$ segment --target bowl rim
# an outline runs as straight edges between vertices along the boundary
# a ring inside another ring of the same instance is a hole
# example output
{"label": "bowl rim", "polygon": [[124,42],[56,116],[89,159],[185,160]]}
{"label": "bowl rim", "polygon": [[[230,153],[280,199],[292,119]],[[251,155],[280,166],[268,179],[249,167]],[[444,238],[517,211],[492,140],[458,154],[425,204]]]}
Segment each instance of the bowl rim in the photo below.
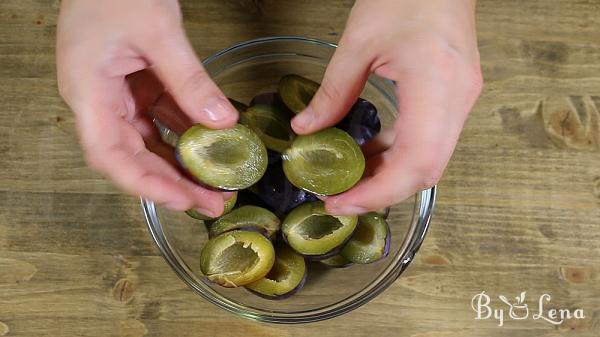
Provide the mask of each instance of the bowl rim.
{"label": "bowl rim", "polygon": [[[329,319],[349,312],[369,302],[394,283],[411,262],[424,240],[431,221],[437,193],[437,185],[415,194],[415,205],[419,212],[413,212],[413,218],[396,257],[394,263],[390,263],[368,286],[338,302],[319,308],[286,313],[263,310],[252,307],[246,307],[226,298],[215,291],[201,288],[184,261],[174,252],[176,251],[169,242],[158,218],[154,202],[141,197],[141,205],[148,229],[162,256],[180,279],[198,294],[211,303],[225,310],[245,318],[262,322],[285,324],[293,324],[314,322]],[[296,42],[307,43],[335,49],[338,45],[317,39],[294,36],[279,36],[255,39],[242,42],[220,51],[205,59],[202,64],[208,65],[227,53],[250,46],[276,42]]]}

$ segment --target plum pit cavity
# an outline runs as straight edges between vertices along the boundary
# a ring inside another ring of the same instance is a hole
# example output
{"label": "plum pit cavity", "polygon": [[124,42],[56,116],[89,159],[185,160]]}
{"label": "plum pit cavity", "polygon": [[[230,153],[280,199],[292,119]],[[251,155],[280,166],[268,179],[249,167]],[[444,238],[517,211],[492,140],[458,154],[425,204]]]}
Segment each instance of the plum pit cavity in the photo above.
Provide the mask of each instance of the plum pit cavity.
{"label": "plum pit cavity", "polygon": [[343,224],[336,218],[332,216],[326,215],[312,215],[304,220],[302,226],[298,226],[295,230],[298,234],[303,236],[306,239],[319,239],[331,234],[343,226]]}

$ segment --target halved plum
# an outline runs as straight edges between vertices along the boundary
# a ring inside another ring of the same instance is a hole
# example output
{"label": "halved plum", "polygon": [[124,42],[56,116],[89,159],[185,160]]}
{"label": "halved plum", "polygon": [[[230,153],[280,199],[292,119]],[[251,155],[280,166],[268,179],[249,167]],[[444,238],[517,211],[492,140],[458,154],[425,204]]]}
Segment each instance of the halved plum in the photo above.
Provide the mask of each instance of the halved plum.
{"label": "halved plum", "polygon": [[193,176],[206,185],[223,190],[237,190],[246,188],[254,184],[262,177],[266,170],[268,161],[267,150],[258,136],[248,128],[240,124],[228,129],[213,130],[198,124],[185,131],[177,143],[177,157],[181,164]]}
{"label": "halved plum", "polygon": [[284,299],[296,294],[303,286],[305,282],[307,273],[304,257],[298,254],[287,246],[282,244],[275,247],[275,260],[273,266],[267,275],[261,279],[246,285],[246,289],[255,294],[264,298],[275,300]]}
{"label": "halved plum", "polygon": [[284,173],[281,162],[269,165],[267,171],[261,180],[254,186],[257,194],[269,207],[273,212],[279,216],[287,213],[299,205],[309,201],[318,201],[317,197],[313,194],[298,188],[290,183]]}
{"label": "halved plum", "polygon": [[254,97],[250,102],[250,106],[259,105],[263,105],[274,106],[277,110],[281,112],[290,120],[294,115],[294,114],[285,104],[277,92],[270,92],[261,94]]}
{"label": "halved plum", "polygon": [[247,205],[249,206],[242,206],[220,217],[209,226],[209,237],[211,238],[232,230],[245,229],[255,229],[264,234],[271,239],[274,239],[276,234],[281,229],[281,224],[279,218],[269,210],[260,207]]}
{"label": "halved plum", "polygon": [[278,152],[282,152],[291,145],[295,135],[290,125],[290,118],[283,112],[274,106],[264,105],[253,105],[240,114],[240,123],[246,126],[256,133],[268,149]]}
{"label": "halved plum", "polygon": [[[230,212],[234,207],[237,201],[237,197],[238,193],[236,190],[231,197],[224,202],[224,210],[222,214],[223,215],[224,215]],[[186,213],[186,214],[195,219],[200,220],[214,220],[215,218],[205,215],[194,209],[190,209],[184,212]]]}
{"label": "halved plum", "polygon": [[337,254],[329,258],[318,261],[326,265],[326,266],[334,268],[344,268],[352,265],[353,263],[344,257],[340,254]]}
{"label": "halved plum", "polygon": [[358,99],[347,114],[336,126],[347,133],[354,138],[357,143],[361,145],[372,139],[374,137],[381,131],[381,123],[377,113],[377,109],[373,104],[366,100],[358,97]]}
{"label": "halved plum", "polygon": [[289,109],[296,114],[304,110],[309,103],[319,87],[319,84],[311,80],[295,74],[291,74],[285,76],[280,79],[278,89],[278,93],[282,100]]}
{"label": "halved plum", "polygon": [[359,216],[357,225],[352,237],[341,251],[341,255],[353,263],[364,264],[375,262],[388,255],[390,250],[391,235],[389,226],[385,219],[372,212]]}
{"label": "halved plum", "polygon": [[209,280],[222,286],[231,288],[245,285],[261,279],[270,271],[273,266],[275,258],[275,252],[272,244],[265,236],[253,231],[248,231],[236,230],[224,233],[208,241],[202,250],[200,260],[200,266],[203,273]]}
{"label": "halved plum", "polygon": [[359,181],[363,174],[365,166],[365,158],[360,148],[351,136],[338,128],[328,128],[310,135],[298,136],[287,150],[282,155],[284,173],[292,184],[307,191],[320,195],[331,195],[340,193],[349,189]]}
{"label": "halved plum", "polygon": [[282,234],[283,238],[294,250],[310,259],[319,260],[330,257],[338,253],[342,247],[352,235],[357,223],[357,216],[336,216],[328,214],[325,209],[323,202],[318,201],[303,204],[292,210],[285,218],[282,225]]}

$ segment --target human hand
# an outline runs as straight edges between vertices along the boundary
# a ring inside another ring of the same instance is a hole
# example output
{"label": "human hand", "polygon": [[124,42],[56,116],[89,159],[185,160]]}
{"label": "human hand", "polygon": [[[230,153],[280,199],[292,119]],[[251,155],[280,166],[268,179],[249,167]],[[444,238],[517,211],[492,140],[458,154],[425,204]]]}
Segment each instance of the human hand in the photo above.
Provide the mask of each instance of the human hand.
{"label": "human hand", "polygon": [[467,116],[483,88],[476,37],[474,13],[475,0],[435,0],[421,1],[399,0],[358,0],[352,10],[344,33],[326,71],[320,88],[307,108],[293,119],[292,126],[298,134],[307,134],[334,125],[341,120],[360,94],[370,73],[395,81],[399,114],[393,128],[385,131],[362,148],[367,161],[364,178],[353,189],[338,195],[324,198],[328,212],[336,214],[357,214],[386,207],[401,201],[418,191],[431,187],[438,182],[451,156]]}
{"label": "human hand", "polygon": [[172,148],[163,142],[146,111],[165,91],[169,92],[190,123],[200,123],[213,128],[226,128],[235,124],[238,117],[236,111],[203,69],[186,37],[177,0],[150,1],[144,0],[98,0],[94,1],[62,0],[57,37],[57,67],[59,92],[75,113],[80,141],[89,166],[110,179],[127,192],[145,197],[174,210],[198,209],[201,213],[211,216],[221,215],[223,208],[223,200],[228,194],[205,189],[185,178],[175,167]]}

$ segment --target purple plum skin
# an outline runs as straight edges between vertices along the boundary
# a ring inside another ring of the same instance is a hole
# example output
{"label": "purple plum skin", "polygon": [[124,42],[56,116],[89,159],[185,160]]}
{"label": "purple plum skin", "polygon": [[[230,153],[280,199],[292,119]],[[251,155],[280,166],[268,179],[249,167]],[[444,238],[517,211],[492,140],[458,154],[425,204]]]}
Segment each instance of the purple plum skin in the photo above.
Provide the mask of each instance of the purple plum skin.
{"label": "purple plum skin", "polygon": [[373,104],[366,100],[359,97],[358,99],[344,118],[335,126],[351,135],[359,145],[362,145],[376,136],[381,131],[381,123],[377,113],[377,110]]}
{"label": "purple plum skin", "polygon": [[269,166],[266,173],[256,185],[259,197],[277,216],[282,216],[301,204],[312,201],[317,201],[318,199],[314,194],[300,189],[294,186],[286,177],[283,170],[281,161]]}

